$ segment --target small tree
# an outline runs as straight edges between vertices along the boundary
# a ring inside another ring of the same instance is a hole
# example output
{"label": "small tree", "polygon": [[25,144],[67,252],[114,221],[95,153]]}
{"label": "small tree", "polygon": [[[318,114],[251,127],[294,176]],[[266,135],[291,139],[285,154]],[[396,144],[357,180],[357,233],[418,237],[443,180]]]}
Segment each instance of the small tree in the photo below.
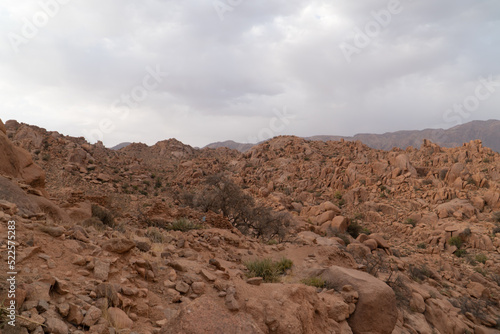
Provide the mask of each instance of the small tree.
{"label": "small tree", "polygon": [[221,174],[218,174],[207,177],[204,189],[196,195],[192,201],[194,206],[206,212],[210,210],[221,214],[229,219],[232,225],[239,229],[243,234],[252,234],[257,237],[270,239],[275,238],[282,242],[285,237],[286,232],[292,221],[292,217],[287,212],[275,212],[270,208],[262,206],[256,205],[254,199],[243,191],[240,187],[231,180]]}

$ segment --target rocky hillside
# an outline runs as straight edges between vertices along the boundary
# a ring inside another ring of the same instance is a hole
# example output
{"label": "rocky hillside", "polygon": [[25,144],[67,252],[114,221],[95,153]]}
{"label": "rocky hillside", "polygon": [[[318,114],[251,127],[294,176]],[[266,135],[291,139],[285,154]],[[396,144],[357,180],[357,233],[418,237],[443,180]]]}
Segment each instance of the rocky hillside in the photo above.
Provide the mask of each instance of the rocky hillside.
{"label": "rocky hillside", "polygon": [[[472,140],[481,140],[483,144],[497,152],[500,152],[500,121],[496,120],[490,120],[486,121],[474,121],[460,125],[454,127],[446,130],[442,129],[431,129],[390,132],[382,134],[357,134],[353,136],[345,136],[323,135],[304,138],[308,140],[331,141],[337,141],[343,139],[351,141],[360,141],[370,147],[375,149],[390,150],[395,147],[405,149],[410,146],[419,148],[424,139],[428,139],[441,146],[446,147],[456,147]],[[253,144],[244,144],[231,141],[209,144],[205,147],[211,148],[224,147],[245,152],[251,148]]]}
{"label": "rocky hillside", "polygon": [[[497,333],[500,329],[500,156],[477,139],[454,148],[444,148],[426,139],[419,148],[376,150],[356,141],[314,141],[288,136],[275,137],[243,153],[225,148],[195,149],[172,138],[152,146],[134,143],[118,151],[29,125],[9,121],[0,125],[0,221],[16,221],[17,328],[4,324],[3,333],[334,333]],[[0,299],[8,306],[6,270],[2,270]],[[0,249],[7,250],[7,224],[0,224]],[[6,323],[7,308],[0,309],[0,318]],[[7,265],[7,251],[2,252],[2,269]]]}

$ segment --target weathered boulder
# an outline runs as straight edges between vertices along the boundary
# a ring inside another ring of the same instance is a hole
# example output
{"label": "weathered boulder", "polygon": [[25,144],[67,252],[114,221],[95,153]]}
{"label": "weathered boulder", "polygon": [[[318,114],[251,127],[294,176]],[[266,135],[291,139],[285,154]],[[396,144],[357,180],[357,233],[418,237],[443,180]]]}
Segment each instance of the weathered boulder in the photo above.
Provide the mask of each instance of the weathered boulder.
{"label": "weathered boulder", "polygon": [[136,246],[134,242],[128,239],[124,238],[114,238],[106,241],[102,244],[102,248],[107,251],[116,253],[120,254],[125,253],[129,251]]}
{"label": "weathered boulder", "polygon": [[465,217],[470,218],[474,215],[476,210],[468,200],[465,200],[456,198],[446,203],[441,204],[436,207],[436,212],[440,219],[443,219],[452,216],[456,212],[460,210]]}
{"label": "weathered boulder", "polygon": [[29,152],[19,147],[13,145],[7,136],[3,131],[0,131],[0,155],[3,159],[0,159],[0,173],[9,176],[23,180],[25,183],[35,187],[43,187],[45,183],[45,173],[38,165],[34,164]]}
{"label": "weathered boulder", "polygon": [[187,334],[210,333],[227,333],[256,334],[263,333],[253,320],[247,313],[230,311],[215,300],[205,296],[203,296],[182,307],[178,315],[166,324],[161,330],[160,334],[172,334],[183,333]]}
{"label": "weathered boulder", "polygon": [[332,266],[325,269],[320,269],[313,273],[315,276],[319,276],[332,285],[335,289],[339,290],[346,285],[350,285],[359,293],[359,297],[355,311],[348,319],[349,324],[354,334],[364,334],[373,333],[388,334],[392,333],[397,321],[398,311],[396,305],[396,298],[392,289],[386,284],[380,280],[364,272],[359,271],[336,266]]}
{"label": "weathered boulder", "polygon": [[455,163],[451,168],[446,177],[446,180],[449,185],[453,184],[457,178],[464,175],[465,174],[469,172],[463,163]]}
{"label": "weathered boulder", "polygon": [[133,326],[133,322],[124,311],[118,308],[112,307],[107,310],[109,318],[110,321],[113,326],[118,329],[125,329],[130,328]]}

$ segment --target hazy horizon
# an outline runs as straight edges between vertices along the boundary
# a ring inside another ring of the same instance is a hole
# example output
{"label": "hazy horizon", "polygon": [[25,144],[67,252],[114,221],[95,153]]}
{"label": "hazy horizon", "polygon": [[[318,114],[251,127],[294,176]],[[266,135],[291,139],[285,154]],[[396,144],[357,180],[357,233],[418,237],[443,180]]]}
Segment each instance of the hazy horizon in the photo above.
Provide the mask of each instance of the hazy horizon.
{"label": "hazy horizon", "polygon": [[127,0],[94,1],[48,0],[17,2],[8,0],[0,4],[0,29],[4,37],[0,41],[0,119],[14,119],[72,136],[84,136],[91,142],[101,139],[108,148],[123,142],[142,142],[150,145],[172,137],[192,146],[202,147],[210,143],[229,140],[243,143],[260,141],[278,135],[294,135],[302,137],[321,135],[351,136],[361,133],[380,133],[431,128],[448,128],[472,121],[498,118],[500,99],[500,36],[499,3],[492,0],[475,2],[446,0],[442,2],[397,0],[364,3],[293,0],[272,2],[215,0],[181,4],[173,1],[150,0],[140,3]]}

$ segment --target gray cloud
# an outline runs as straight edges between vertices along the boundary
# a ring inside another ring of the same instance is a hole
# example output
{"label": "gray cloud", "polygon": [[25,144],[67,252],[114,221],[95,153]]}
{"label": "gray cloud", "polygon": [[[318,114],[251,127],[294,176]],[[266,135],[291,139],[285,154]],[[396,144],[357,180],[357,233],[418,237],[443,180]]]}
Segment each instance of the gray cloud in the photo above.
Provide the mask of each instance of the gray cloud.
{"label": "gray cloud", "polygon": [[[500,22],[497,17],[500,7],[497,1],[444,0],[439,2],[399,0],[400,12],[392,15],[386,27],[380,27],[368,46],[361,48],[348,64],[339,46],[343,43],[354,45],[355,27],[364,32],[368,23],[374,21],[373,13],[388,10],[390,1],[355,2],[344,0],[335,2],[298,0],[284,1],[243,0],[224,13],[221,21],[213,3],[228,4],[227,0],[189,2],[150,0],[143,1],[119,0],[103,1],[89,0],[41,0],[43,4],[60,3],[55,13],[33,37],[18,45],[18,54],[12,47],[12,36],[23,36],[23,27],[43,10],[39,2],[5,0],[0,6],[0,107],[2,119],[13,118],[75,136],[85,135],[93,142],[99,132],[107,146],[124,141],[141,141],[150,144],[173,136],[190,145],[202,146],[213,141],[230,139],[245,141],[267,134],[292,134],[299,135],[334,134],[350,135],[360,132],[380,132],[429,127],[449,127],[475,119],[499,118],[500,87],[473,110],[458,117],[445,117],[446,110],[473,94],[481,76],[500,82]],[[158,66],[169,74],[130,107],[113,108],[113,102],[140,93],[149,70]],[[276,111],[285,108],[296,117],[285,126],[276,122]],[[101,127],[103,121],[111,123],[112,127]]]}

